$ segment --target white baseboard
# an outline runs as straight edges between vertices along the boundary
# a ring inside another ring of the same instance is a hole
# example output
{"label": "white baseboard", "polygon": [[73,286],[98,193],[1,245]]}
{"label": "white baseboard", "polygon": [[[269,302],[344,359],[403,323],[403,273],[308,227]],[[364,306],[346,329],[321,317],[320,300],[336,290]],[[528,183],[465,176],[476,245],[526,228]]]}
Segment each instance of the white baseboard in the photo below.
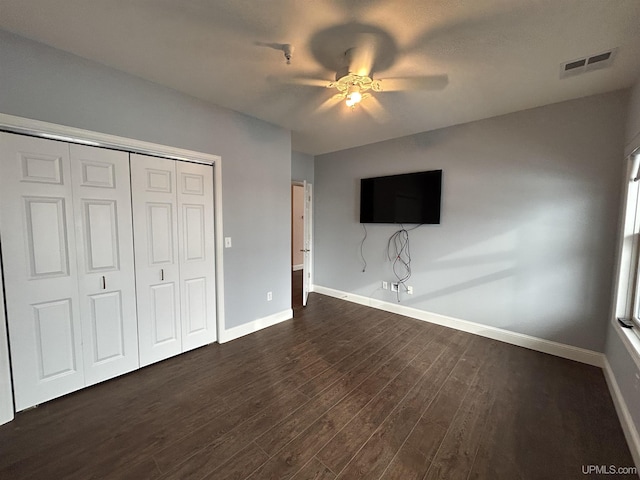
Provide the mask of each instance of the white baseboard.
{"label": "white baseboard", "polygon": [[219,337],[218,343],[224,343],[258,331],[263,329],[293,318],[293,309],[287,309],[280,312],[261,318],[255,320],[242,325],[221,331]]}
{"label": "white baseboard", "polygon": [[316,285],[312,285],[312,291],[329,296],[346,300],[355,303],[421,320],[508,343],[564,358],[599,367],[603,367],[605,358],[602,353],[540,338],[450,317],[428,312],[396,303],[388,302]]}
{"label": "white baseboard", "polygon": [[613,372],[607,359],[605,357],[603,369],[606,381],[626,439],[636,466],[640,471],[640,435],[636,427],[628,407],[623,396]]}
{"label": "white baseboard", "polygon": [[298,271],[303,269],[304,267],[304,265],[303,264],[299,264],[297,265],[293,265],[292,267],[292,271]]}

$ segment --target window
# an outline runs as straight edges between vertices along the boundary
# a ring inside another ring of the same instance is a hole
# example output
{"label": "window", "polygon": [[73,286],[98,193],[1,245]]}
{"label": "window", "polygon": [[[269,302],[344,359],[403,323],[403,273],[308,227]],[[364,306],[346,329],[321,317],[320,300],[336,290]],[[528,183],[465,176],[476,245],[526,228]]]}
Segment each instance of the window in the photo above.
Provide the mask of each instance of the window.
{"label": "window", "polygon": [[630,319],[635,325],[634,332],[640,336],[640,149],[636,149],[629,157],[627,172],[626,208],[624,214],[624,225],[620,263],[620,272],[618,280],[616,314],[618,318]]}

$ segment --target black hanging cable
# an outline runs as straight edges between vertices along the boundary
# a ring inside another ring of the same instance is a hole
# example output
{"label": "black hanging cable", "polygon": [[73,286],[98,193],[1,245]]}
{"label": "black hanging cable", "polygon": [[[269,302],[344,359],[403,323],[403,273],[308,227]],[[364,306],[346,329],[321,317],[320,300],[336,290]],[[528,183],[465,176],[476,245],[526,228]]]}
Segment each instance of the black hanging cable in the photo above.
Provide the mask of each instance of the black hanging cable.
{"label": "black hanging cable", "polygon": [[401,228],[389,237],[387,249],[388,259],[393,262],[392,267],[393,272],[398,280],[398,288],[396,291],[397,301],[400,302],[399,292],[400,290],[400,284],[407,292],[408,290],[406,283],[411,276],[411,258],[410,249],[409,232],[421,226],[422,224],[416,226],[408,230],[401,224]]}
{"label": "black hanging cable", "polygon": [[365,223],[361,223],[362,226],[364,230],[364,235],[360,244],[360,254],[362,259],[363,265],[362,273],[366,271],[367,263],[363,253],[363,246],[368,234],[367,231]]}

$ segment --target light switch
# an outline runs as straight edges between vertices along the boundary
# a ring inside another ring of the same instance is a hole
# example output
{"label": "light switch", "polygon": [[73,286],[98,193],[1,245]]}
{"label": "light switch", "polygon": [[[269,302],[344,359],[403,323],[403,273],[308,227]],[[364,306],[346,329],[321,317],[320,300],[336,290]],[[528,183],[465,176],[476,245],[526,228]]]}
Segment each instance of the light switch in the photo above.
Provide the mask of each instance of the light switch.
{"label": "light switch", "polygon": [[225,248],[231,248],[232,246],[232,241],[231,237],[225,237],[224,241],[225,245]]}

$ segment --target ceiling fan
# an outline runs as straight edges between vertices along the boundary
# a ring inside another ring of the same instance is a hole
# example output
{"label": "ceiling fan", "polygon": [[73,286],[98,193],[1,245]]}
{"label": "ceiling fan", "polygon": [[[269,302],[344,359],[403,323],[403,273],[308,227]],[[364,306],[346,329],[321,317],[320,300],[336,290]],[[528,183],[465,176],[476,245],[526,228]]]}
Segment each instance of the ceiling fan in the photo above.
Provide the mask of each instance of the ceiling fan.
{"label": "ceiling fan", "polygon": [[336,94],[338,100],[344,99],[347,106],[353,108],[363,100],[371,97],[369,90],[377,92],[383,91],[383,89],[381,81],[372,79],[373,75],[370,70],[372,66],[372,49],[368,46],[352,47],[344,53],[345,63],[344,67],[336,72],[335,80],[326,85],[326,88],[335,88],[340,92]]}
{"label": "ceiling fan", "polygon": [[[330,43],[324,37],[317,47],[312,46],[312,50],[318,61],[326,68],[336,69],[335,79],[331,81],[316,78],[302,77],[284,78],[285,83],[289,83],[338,90],[335,94],[324,102],[317,110],[319,112],[327,110],[343,101],[347,107],[354,109],[358,104],[376,119],[385,120],[384,109],[374,94],[375,93],[420,90],[440,90],[448,84],[447,74],[397,78],[388,78],[378,79],[374,78],[374,71],[378,69],[388,69],[393,63],[397,50],[393,41],[386,32],[366,31],[362,31],[364,26],[360,26],[360,31],[347,31],[354,28],[351,24],[343,26],[348,35],[342,32],[342,38],[337,39],[336,30],[332,28]],[[327,50],[331,49],[344,48],[345,44],[350,46],[333,55],[333,61],[327,60],[330,56]]]}

